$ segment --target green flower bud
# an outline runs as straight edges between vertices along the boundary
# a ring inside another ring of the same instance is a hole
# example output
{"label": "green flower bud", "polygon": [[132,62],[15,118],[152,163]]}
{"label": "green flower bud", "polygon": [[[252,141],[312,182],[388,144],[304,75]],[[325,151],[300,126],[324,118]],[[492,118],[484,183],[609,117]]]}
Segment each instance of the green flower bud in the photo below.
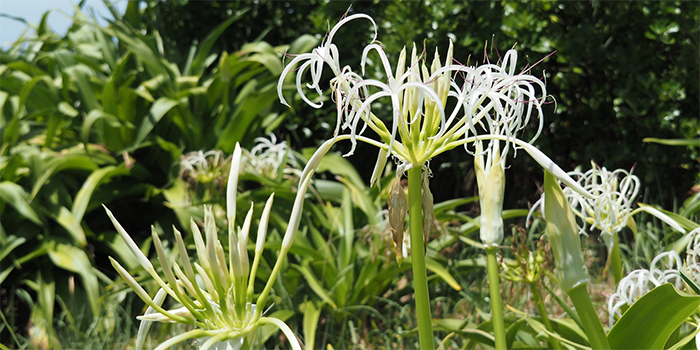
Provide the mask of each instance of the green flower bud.
{"label": "green flower bud", "polygon": [[[479,153],[483,153],[480,141],[477,145],[477,155],[474,162],[479,194],[479,200],[481,212],[480,219],[480,238],[483,244],[487,247],[492,247],[497,246],[502,242],[504,235],[504,226],[502,217],[503,201],[505,186],[505,177],[504,164],[500,158],[500,152],[498,148],[495,148],[495,152],[478,155]],[[484,155],[489,159],[484,164]]]}

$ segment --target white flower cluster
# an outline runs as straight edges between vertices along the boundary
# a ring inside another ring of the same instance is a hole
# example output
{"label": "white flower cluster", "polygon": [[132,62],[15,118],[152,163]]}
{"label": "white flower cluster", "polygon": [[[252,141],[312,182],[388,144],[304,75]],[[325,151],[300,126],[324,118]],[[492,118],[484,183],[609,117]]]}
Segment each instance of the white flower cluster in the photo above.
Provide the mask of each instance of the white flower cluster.
{"label": "white flower cluster", "polygon": [[255,139],[255,146],[249,151],[243,150],[243,154],[242,159],[244,164],[241,169],[242,173],[254,174],[273,178],[277,177],[281,166],[284,174],[290,174],[294,175],[298,178],[301,174],[297,160],[293,153],[290,151],[286,141],[277,142],[277,138],[274,134],[270,134],[269,139],[264,137],[259,137]]}
{"label": "white flower cluster", "polygon": [[[302,101],[315,108],[321,108],[322,102],[312,102],[303,91],[302,79],[310,70],[311,82],[305,87],[316,90],[322,98],[319,84],[323,68],[326,64],[335,75],[331,81],[332,97],[337,106],[336,136],[340,130],[349,130],[353,153],[357,141],[364,131],[368,127],[380,136],[382,143],[368,141],[383,149],[381,157],[396,156],[403,164],[399,171],[422,165],[435,155],[476,140],[479,134],[500,137],[499,141],[491,138],[489,146],[484,148],[484,152],[500,148],[499,142],[507,143],[499,156],[504,159],[510,146],[515,145],[517,134],[528,125],[532,116],[538,119],[538,129],[532,141],[538,136],[543,126],[542,107],[546,94],[545,84],[535,76],[525,74],[529,69],[516,71],[517,52],[509,49],[497,64],[488,63],[478,66],[467,66],[454,63],[451,43],[444,62],[437,53],[428,67],[424,54],[418,55],[415,44],[408,62],[406,48],[401,53],[394,69],[377,39],[377,26],[372,18],[364,14],[357,14],[346,17],[334,26],[322,43],[310,53],[298,55],[287,65],[280,78],[278,92],[281,102],[287,104],[282,93],[283,81],[297,64],[301,64],[296,73],[296,87]],[[338,49],[332,40],[341,26],[354,19],[365,19],[371,22],[374,32],[371,43],[363,48],[361,62],[361,75],[348,66],[341,66]],[[385,81],[364,77],[366,64],[370,61],[369,55],[374,52],[379,56]],[[372,111],[373,104],[380,99],[387,99],[391,106],[391,124],[388,128]],[[454,103],[447,104],[448,97],[454,99]],[[446,106],[453,106],[449,111]]]}
{"label": "white flower cluster", "polygon": [[[627,226],[633,211],[632,207],[639,190],[639,181],[638,177],[623,169],[617,169],[611,172],[604,167],[598,167],[594,162],[591,169],[585,172],[575,171],[566,173],[582,188],[590,195],[585,197],[576,189],[566,186],[563,190],[577,218],[577,225],[581,234],[588,234],[588,226],[601,230],[601,236],[610,250],[614,235]],[[532,207],[527,219],[528,223],[532,214],[537,208],[544,206],[544,195]]]}
{"label": "white flower cluster", "polygon": [[681,259],[675,251],[668,251],[660,254],[653,259],[649,269],[642,269],[634,270],[620,281],[618,285],[615,293],[611,295],[608,301],[609,319],[611,327],[616,319],[622,316],[624,306],[630,306],[637,300],[654,288],[666,283],[672,283],[678,289],[683,288],[683,282],[678,271],[684,267]]}

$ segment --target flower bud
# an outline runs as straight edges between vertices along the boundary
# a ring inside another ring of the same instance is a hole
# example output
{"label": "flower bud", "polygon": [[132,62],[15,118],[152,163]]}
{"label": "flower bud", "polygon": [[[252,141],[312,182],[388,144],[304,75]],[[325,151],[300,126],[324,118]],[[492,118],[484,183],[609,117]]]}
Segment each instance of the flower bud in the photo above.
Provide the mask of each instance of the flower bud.
{"label": "flower bud", "polygon": [[[496,247],[502,242],[504,235],[504,226],[502,216],[503,201],[505,186],[505,173],[503,164],[500,160],[499,150],[495,147],[495,154],[492,155],[488,153],[475,156],[474,162],[479,194],[479,200],[481,212],[480,219],[480,238],[485,247]],[[483,153],[480,141],[477,145],[477,154]],[[484,162],[484,156],[488,158],[486,165]]]}

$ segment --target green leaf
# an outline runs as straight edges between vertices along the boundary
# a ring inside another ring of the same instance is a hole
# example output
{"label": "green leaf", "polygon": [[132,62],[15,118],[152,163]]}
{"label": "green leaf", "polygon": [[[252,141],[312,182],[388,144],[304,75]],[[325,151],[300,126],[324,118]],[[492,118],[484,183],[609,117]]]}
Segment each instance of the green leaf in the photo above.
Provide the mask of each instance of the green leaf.
{"label": "green leaf", "polygon": [[27,194],[21,186],[15,183],[7,181],[0,182],[0,199],[3,202],[8,204],[14,208],[21,215],[38,225],[42,226],[43,225],[37,214],[32,208],[29,203],[30,196]]}
{"label": "green leaf", "polygon": [[454,289],[460,292],[462,289],[460,285],[443,265],[431,258],[427,257],[425,259],[426,264],[426,268],[436,274],[441,278],[449,285]]}
{"label": "green leaf", "polygon": [[58,212],[54,218],[60,225],[66,229],[73,238],[76,244],[83,247],[87,244],[85,233],[83,229],[80,224],[79,220],[65,207],[61,206]]}
{"label": "green leaf", "polygon": [[304,315],[303,318],[303,330],[305,342],[305,348],[308,350],[313,350],[314,348],[316,332],[321,312],[321,307],[317,306],[313,301],[305,301],[300,307],[300,308]]}
{"label": "green leaf", "polygon": [[84,215],[87,209],[92,194],[100,183],[106,181],[113,176],[129,174],[129,170],[125,168],[123,164],[119,166],[109,166],[96,170],[88,176],[88,177],[81,188],[75,196],[71,211],[77,221],[82,221]]}
{"label": "green leaf", "polygon": [[300,272],[305,279],[309,286],[320,299],[325,302],[329,304],[333,309],[337,308],[336,304],[331,297],[324,288],[323,285],[308,268],[308,261],[304,261],[301,266],[294,264],[290,264],[290,266]]}
{"label": "green leaf", "polygon": [[137,148],[148,135],[159,121],[174,107],[178,104],[178,101],[163,97],[157,100],[151,107],[149,114],[143,121],[138,130],[135,141],[131,148]]}
{"label": "green leaf", "polygon": [[89,141],[90,132],[94,123],[99,120],[103,120],[105,122],[110,126],[116,128],[120,128],[133,129],[134,125],[128,122],[122,122],[118,117],[108,113],[106,113],[101,110],[91,110],[85,118],[85,119],[81,128],[81,137],[85,143]]}
{"label": "green leaf", "polygon": [[666,342],[672,333],[691,315],[695,312],[700,305],[700,296],[692,296],[679,292],[670,284],[664,284],[653,289],[633,304],[613,327],[607,336],[612,349],[663,349]]}
{"label": "green leaf", "polygon": [[657,143],[666,145],[675,146],[685,146],[700,147],[700,138],[690,139],[669,139],[647,138],[643,138],[643,142]]}
{"label": "green leaf", "polygon": [[485,331],[478,329],[472,325],[467,324],[461,319],[455,319],[447,318],[445,319],[433,319],[433,326],[435,331],[443,330],[444,331],[457,333],[461,336],[475,341],[488,346],[494,346],[495,342],[493,335]]}
{"label": "green leaf", "polygon": [[190,70],[194,72],[197,75],[201,75],[206,67],[204,64],[215,42],[226,29],[234,22],[242,17],[250,10],[246,8],[238,12],[219,25],[211,32],[207,36],[202,42],[198,48],[197,53],[193,61],[190,69],[186,68],[183,72],[184,75],[188,75]]}
{"label": "green leaf", "polygon": [[34,184],[30,198],[30,200],[34,199],[43,185],[55,174],[65,169],[86,170],[95,170],[98,166],[92,158],[84,154],[67,154],[53,158],[46,163],[43,169],[32,169],[35,171],[41,171],[42,173]]}
{"label": "green leaf", "polygon": [[49,257],[55,265],[66,270],[77,273],[82,277],[82,281],[87,294],[89,304],[94,315],[100,315],[100,299],[99,286],[97,277],[94,273],[91,261],[85,251],[77,247],[63,243],[53,241],[48,250]]}
{"label": "green leaf", "polygon": [[0,247],[0,262],[4,258],[10,253],[17,247],[27,241],[24,237],[11,236],[3,242],[3,245],[1,249]]}

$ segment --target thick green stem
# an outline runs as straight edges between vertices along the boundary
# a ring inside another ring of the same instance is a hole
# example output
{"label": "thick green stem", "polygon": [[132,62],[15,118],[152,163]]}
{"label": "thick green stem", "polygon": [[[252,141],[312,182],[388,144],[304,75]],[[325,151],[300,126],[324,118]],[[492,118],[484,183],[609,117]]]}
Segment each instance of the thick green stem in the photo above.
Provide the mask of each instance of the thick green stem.
{"label": "thick green stem", "polygon": [[[544,304],[542,296],[539,290],[536,282],[530,282],[530,289],[536,306],[541,318],[542,322],[545,326],[548,331],[554,333],[554,330],[551,322],[548,317],[547,311]],[[550,347],[555,350],[562,349],[557,339],[550,337],[548,341]]]}
{"label": "thick green stem", "polygon": [[623,277],[621,254],[619,243],[619,237],[617,233],[614,233],[613,244],[609,257],[610,261],[610,265],[615,281],[615,285],[619,284],[620,281]]}
{"label": "thick green stem", "polygon": [[580,318],[592,349],[597,349],[605,350],[610,348],[605,332],[587,291],[587,283],[583,283],[568,291],[567,292],[573,303]]}
{"label": "thick green stem", "polygon": [[430,301],[428,289],[427,276],[423,236],[423,222],[421,189],[422,171],[421,167],[414,167],[408,171],[409,220],[411,241],[411,252],[413,275],[413,285],[415,297],[418,331],[419,335],[420,349],[425,350],[434,350],[434,345],[431,320]]}
{"label": "thick green stem", "polygon": [[495,341],[495,350],[506,350],[505,329],[503,318],[501,294],[500,293],[500,285],[498,271],[497,256],[497,247],[490,247],[486,249],[487,257],[487,268],[489,283],[492,319]]}

